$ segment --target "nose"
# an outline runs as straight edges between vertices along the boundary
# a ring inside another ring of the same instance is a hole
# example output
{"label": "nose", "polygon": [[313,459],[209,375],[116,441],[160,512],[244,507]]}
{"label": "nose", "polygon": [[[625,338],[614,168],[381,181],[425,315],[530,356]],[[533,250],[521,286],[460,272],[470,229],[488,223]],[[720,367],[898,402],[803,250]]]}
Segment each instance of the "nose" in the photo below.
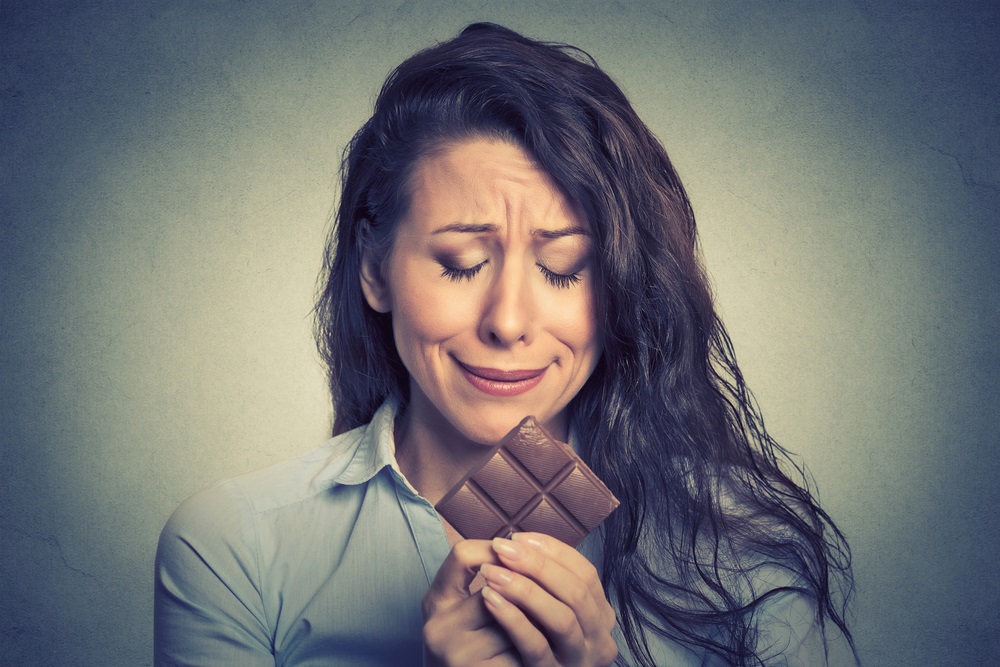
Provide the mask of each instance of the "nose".
{"label": "nose", "polygon": [[518,343],[529,344],[533,338],[533,330],[536,321],[535,300],[531,290],[531,284],[522,267],[516,263],[506,263],[493,282],[486,296],[480,327],[480,336],[484,343],[493,346],[509,347]]}

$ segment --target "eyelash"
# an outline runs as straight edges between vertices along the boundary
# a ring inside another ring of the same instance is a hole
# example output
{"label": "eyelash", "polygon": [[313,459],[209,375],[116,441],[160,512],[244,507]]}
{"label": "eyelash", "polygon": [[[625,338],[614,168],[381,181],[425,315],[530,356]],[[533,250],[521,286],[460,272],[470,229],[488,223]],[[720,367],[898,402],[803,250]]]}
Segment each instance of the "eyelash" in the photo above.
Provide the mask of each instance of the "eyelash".
{"label": "eyelash", "polygon": [[[580,282],[581,279],[579,273],[565,274],[556,273],[552,271],[540,264],[536,264],[548,282],[555,287],[562,289],[568,288]],[[464,280],[472,280],[482,269],[488,262],[484,261],[474,266],[466,269],[443,265],[442,275],[453,282],[458,282]]]}
{"label": "eyelash", "polygon": [[453,267],[443,264],[442,276],[447,277],[450,281],[457,282],[464,280],[471,280],[486,265],[487,261],[484,261],[470,268],[465,269]]}
{"label": "eyelash", "polygon": [[549,283],[558,288],[567,288],[580,282],[581,279],[579,273],[561,274],[554,272],[539,264],[537,265]]}

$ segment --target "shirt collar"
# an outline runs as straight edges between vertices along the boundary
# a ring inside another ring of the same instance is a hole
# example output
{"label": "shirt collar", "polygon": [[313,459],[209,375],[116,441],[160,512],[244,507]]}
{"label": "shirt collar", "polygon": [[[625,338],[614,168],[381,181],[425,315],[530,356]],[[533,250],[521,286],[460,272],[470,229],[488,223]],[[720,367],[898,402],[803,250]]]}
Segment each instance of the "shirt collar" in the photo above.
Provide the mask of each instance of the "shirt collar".
{"label": "shirt collar", "polygon": [[[389,396],[375,412],[371,421],[354,432],[359,437],[349,464],[335,479],[338,484],[353,485],[362,484],[368,481],[384,468],[389,468],[395,481],[413,494],[420,495],[401,472],[395,454],[394,425],[399,408],[398,399]],[[575,452],[580,453],[580,447],[575,420],[570,420],[568,443]]]}
{"label": "shirt collar", "polygon": [[358,438],[351,460],[347,466],[335,479],[338,484],[353,485],[362,484],[368,481],[384,468],[389,468],[395,481],[403,486],[415,495],[419,495],[400,470],[395,455],[394,426],[399,407],[397,399],[390,397],[377,409],[369,423],[357,430]]}

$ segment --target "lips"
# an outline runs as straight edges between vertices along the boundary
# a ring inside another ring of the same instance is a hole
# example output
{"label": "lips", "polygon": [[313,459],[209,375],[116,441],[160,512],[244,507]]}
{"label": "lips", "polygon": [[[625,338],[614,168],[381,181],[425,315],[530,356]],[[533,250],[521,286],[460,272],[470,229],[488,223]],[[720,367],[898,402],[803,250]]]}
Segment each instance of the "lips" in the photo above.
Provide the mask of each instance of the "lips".
{"label": "lips", "polygon": [[459,364],[467,380],[477,389],[487,394],[495,396],[514,396],[528,391],[540,383],[548,367],[537,369],[523,369],[507,370]]}

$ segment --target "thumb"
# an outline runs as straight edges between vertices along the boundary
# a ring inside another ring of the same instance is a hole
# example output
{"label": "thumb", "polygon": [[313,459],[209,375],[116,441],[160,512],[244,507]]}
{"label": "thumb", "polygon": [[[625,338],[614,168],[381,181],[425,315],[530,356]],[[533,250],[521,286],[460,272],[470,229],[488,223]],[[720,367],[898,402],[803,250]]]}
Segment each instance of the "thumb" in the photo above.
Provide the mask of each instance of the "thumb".
{"label": "thumb", "polygon": [[438,571],[423,601],[423,611],[426,618],[437,612],[457,604],[471,595],[469,587],[484,563],[499,563],[490,540],[463,540],[456,543]]}

